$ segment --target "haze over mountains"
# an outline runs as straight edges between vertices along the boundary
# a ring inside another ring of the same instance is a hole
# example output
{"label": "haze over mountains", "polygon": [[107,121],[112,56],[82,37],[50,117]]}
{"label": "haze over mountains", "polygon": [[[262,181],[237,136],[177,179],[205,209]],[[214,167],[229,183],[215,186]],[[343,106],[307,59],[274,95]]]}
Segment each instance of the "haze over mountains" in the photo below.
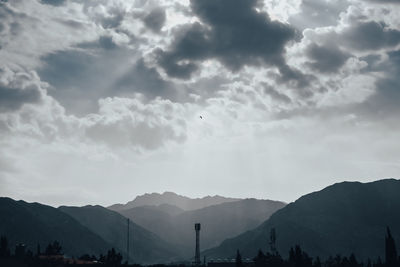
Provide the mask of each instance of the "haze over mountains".
{"label": "haze over mountains", "polygon": [[238,248],[245,257],[253,257],[259,249],[268,250],[270,230],[276,228],[277,238],[276,244],[278,251],[286,257],[291,246],[298,244],[308,253],[314,256],[326,257],[332,255],[342,254],[347,256],[354,252],[356,256],[362,259],[384,257],[384,238],[387,226],[389,226],[398,245],[400,242],[400,180],[388,179],[370,183],[346,182],[335,184],[320,191],[309,194],[302,197],[278,211],[260,226],[251,231],[246,232],[234,238],[226,240],[219,246],[205,252],[206,257],[215,258],[233,257]]}
{"label": "haze over mountains", "polygon": [[[115,212],[99,206],[70,207],[62,206],[58,208],[75,219],[94,233],[98,235],[122,253],[122,254],[126,259],[127,235],[127,218]],[[176,253],[177,251],[174,246],[162,239],[154,233],[150,232],[138,225],[131,222],[129,227],[130,239],[130,257],[137,262],[146,263],[166,262],[180,258]]]}
{"label": "haze over mountains", "polygon": [[267,200],[245,199],[210,206],[199,209],[179,212],[179,208],[171,206],[169,203],[158,206],[144,206],[121,210],[119,212],[136,223],[155,233],[164,239],[169,241],[177,247],[180,247],[186,257],[190,257],[193,253],[194,249],[194,223],[200,222],[204,231],[201,231],[201,243],[202,249],[213,247],[219,245],[224,239],[233,237],[242,232],[252,229],[260,224],[276,211],[285,206],[283,202]]}
{"label": "haze over mountains", "polygon": [[138,196],[133,200],[125,204],[115,204],[107,208],[114,210],[124,210],[142,206],[158,206],[164,204],[175,206],[183,210],[193,210],[203,208],[208,206],[220,204],[230,202],[237,201],[241,199],[235,198],[229,198],[216,195],[214,196],[208,196],[201,198],[191,198],[184,196],[171,192],[165,192],[161,194],[157,193],[146,194]]}

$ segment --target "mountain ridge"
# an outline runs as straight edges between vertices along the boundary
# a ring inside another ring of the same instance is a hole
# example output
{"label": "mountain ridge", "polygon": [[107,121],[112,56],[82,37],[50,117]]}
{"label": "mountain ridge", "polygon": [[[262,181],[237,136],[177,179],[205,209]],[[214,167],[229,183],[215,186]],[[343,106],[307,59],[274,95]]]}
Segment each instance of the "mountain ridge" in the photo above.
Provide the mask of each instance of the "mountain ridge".
{"label": "mountain ridge", "polygon": [[58,240],[61,244],[65,253],[74,256],[80,256],[85,253],[98,255],[105,252],[113,246],[82,225],[72,217],[62,212],[55,208],[35,202],[29,203],[22,200],[14,200],[10,198],[0,197],[0,213],[3,217],[0,221],[0,233],[6,235],[12,246],[18,243],[25,243],[30,251],[36,251],[37,244],[44,248],[51,242]]}
{"label": "mountain ridge", "polygon": [[368,183],[352,182],[342,182],[331,185],[319,191],[306,194],[275,213],[258,227],[222,242],[220,246],[204,251],[206,257],[233,257],[237,248],[247,257],[254,257],[259,249],[268,250],[267,246],[271,229],[275,227],[277,234],[277,248],[282,255],[287,256],[290,247],[299,244],[312,256],[329,257],[337,254],[348,255],[354,252],[356,256],[365,259],[369,257],[383,257],[384,245],[384,238],[386,226],[390,226],[396,237],[396,241],[400,241],[400,216],[398,212],[400,208],[400,180],[392,179],[386,179]]}
{"label": "mountain ridge", "polygon": [[[72,207],[62,206],[56,208],[36,202],[32,203],[0,196],[0,236],[6,236],[9,242],[9,246],[12,250],[17,244],[23,243],[31,251],[36,253],[39,244],[43,252],[47,245],[57,240],[62,247],[62,252],[68,257],[79,257],[85,254],[98,256],[105,253],[113,247],[126,258],[126,248],[127,218],[115,212],[98,205],[88,205],[81,207]],[[135,246],[130,258],[139,263],[152,264],[169,261],[179,257],[174,248],[155,234],[131,222],[130,229],[132,247]]]}
{"label": "mountain ridge", "polygon": [[218,244],[228,237],[232,237],[246,230],[256,227],[277,210],[285,206],[285,203],[278,201],[250,199],[243,200],[229,202],[208,206],[200,209],[184,211],[178,214],[172,215],[150,206],[135,207],[130,209],[117,211],[124,216],[132,219],[132,221],[157,234],[162,238],[181,248],[187,257],[191,256],[194,249],[194,223],[202,223],[201,238],[201,243],[203,248],[209,248]]}
{"label": "mountain ridge", "polygon": [[207,196],[200,198],[192,198],[175,193],[173,192],[167,191],[163,193],[146,193],[142,195],[136,196],[133,200],[128,202],[124,204],[119,203],[106,207],[109,209],[117,211],[120,210],[128,209],[140,206],[157,206],[163,204],[169,204],[175,206],[184,210],[192,210],[202,208],[207,206],[240,200],[240,198],[233,198],[225,197],[217,195],[213,196]]}
{"label": "mountain ridge", "polygon": [[[61,206],[59,209],[74,218],[79,222],[90,230],[98,235],[111,244],[121,252],[125,259],[127,258],[126,250],[127,240],[127,218],[114,211],[98,205],[89,205],[81,207]],[[130,258],[138,262],[149,264],[164,262],[178,258],[175,249],[167,242],[154,233],[147,230],[131,221],[130,223],[129,231],[130,239],[130,247],[134,248],[130,253]]]}

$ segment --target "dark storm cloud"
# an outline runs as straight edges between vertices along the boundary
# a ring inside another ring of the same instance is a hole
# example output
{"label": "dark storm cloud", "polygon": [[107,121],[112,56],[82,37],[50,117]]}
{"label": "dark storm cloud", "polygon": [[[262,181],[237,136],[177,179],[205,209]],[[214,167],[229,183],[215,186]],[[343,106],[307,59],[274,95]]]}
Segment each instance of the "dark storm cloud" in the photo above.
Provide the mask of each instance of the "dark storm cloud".
{"label": "dark storm cloud", "polygon": [[296,37],[295,30],[287,25],[270,19],[267,14],[256,10],[258,0],[238,0],[233,4],[231,0],[191,0],[191,8],[194,14],[205,24],[195,23],[183,26],[177,34],[171,47],[168,51],[158,50],[158,62],[168,75],[176,78],[187,79],[191,77],[192,73],[198,69],[198,63],[207,59],[216,59],[231,71],[237,71],[246,65],[257,65],[266,64],[280,66],[284,65],[283,55],[285,51],[285,44]]}
{"label": "dark storm cloud", "polygon": [[80,43],[76,45],[77,48],[84,49],[82,50],[77,50],[79,51],[86,54],[90,55],[97,54],[103,50],[110,50],[114,49],[118,47],[111,36],[100,36],[97,40],[93,41],[85,42]]}
{"label": "dark storm cloud", "polygon": [[101,48],[108,50],[117,48],[117,46],[114,42],[112,38],[113,37],[107,36],[101,36],[98,41]]}
{"label": "dark storm cloud", "polygon": [[[211,52],[206,49],[207,44],[206,35],[207,33],[205,28],[198,23],[195,23],[189,27],[185,26],[180,30],[184,33],[179,33],[180,36],[176,39],[172,51],[167,51],[157,50],[158,58],[158,62],[168,75],[174,77],[184,79],[190,78],[191,74],[198,69],[197,64],[188,60],[203,60],[207,58]],[[187,62],[178,62],[184,60]]]}
{"label": "dark storm cloud", "polygon": [[[77,49],[72,49],[49,54],[42,58],[43,66],[39,71],[40,78],[49,83],[54,89],[49,90],[49,94],[58,100],[70,113],[82,115],[96,111],[98,107],[98,99],[106,97],[120,96],[121,97],[130,97],[137,93],[143,94],[145,98],[149,100],[158,97],[175,101],[179,101],[188,96],[181,96],[176,88],[171,82],[164,81],[155,68],[148,67],[141,58],[137,59],[135,53],[128,49],[119,46],[112,41],[112,37],[100,37],[98,41],[79,44]],[[134,64],[129,62],[134,60]]]}
{"label": "dark storm cloud", "polygon": [[290,98],[286,95],[278,91],[271,86],[265,83],[262,83],[261,86],[265,87],[264,92],[268,95],[275,101],[284,103],[289,104],[292,102]]}
{"label": "dark storm cloud", "polygon": [[39,90],[33,89],[35,88],[29,89],[30,88],[25,89],[11,88],[0,85],[0,112],[14,111],[20,108],[23,104],[30,103],[38,103],[41,97]]}
{"label": "dark storm cloud", "polygon": [[280,74],[276,78],[277,83],[283,84],[287,83],[290,87],[304,89],[298,92],[300,96],[305,97],[310,97],[312,96],[312,92],[306,88],[311,82],[315,80],[315,76],[312,74],[305,74],[300,71],[300,70],[292,68],[286,64],[282,64],[279,68]]}
{"label": "dark storm cloud", "polygon": [[42,59],[45,65],[43,67],[39,72],[40,76],[51,84],[57,88],[70,87],[79,87],[81,84],[81,80],[86,79],[84,78],[91,79],[95,78],[87,75],[92,66],[96,63],[93,55],[77,50],[67,50],[65,51],[60,51],[46,55]]}
{"label": "dark storm cloud", "polygon": [[63,4],[65,4],[63,3],[67,0],[41,0],[42,3],[50,5],[59,6]]}
{"label": "dark storm cloud", "polygon": [[[41,98],[41,93],[39,85],[35,83],[30,76],[26,74],[22,74],[18,73],[13,75],[11,80],[10,77],[4,79],[10,81],[7,83],[0,83],[0,112],[8,112],[15,111],[22,107],[24,104],[35,103],[40,102]],[[0,76],[7,75],[7,71],[0,69]]]}
{"label": "dark storm cloud", "polygon": [[121,78],[120,76],[117,81],[113,87],[116,88],[116,94],[125,93],[129,93],[138,92],[143,94],[149,98],[161,97],[167,99],[175,101],[179,101],[179,97],[177,92],[173,84],[162,79],[162,78],[155,68],[147,67],[143,59],[139,59]]}
{"label": "dark storm cloud", "polygon": [[70,27],[74,29],[84,29],[85,25],[83,23],[76,20],[68,19],[58,18],[60,19],[54,19],[58,22],[66,26]]}
{"label": "dark storm cloud", "polygon": [[45,55],[42,59],[43,65],[38,71],[41,79],[49,83],[54,89],[48,91],[49,94],[60,102],[70,113],[83,115],[87,113],[96,111],[97,107],[97,100],[101,97],[110,96],[111,92],[105,87],[109,86],[114,78],[112,73],[119,67],[121,59],[126,59],[127,53],[118,49],[103,49],[108,46],[103,44],[99,41],[97,42],[85,43],[81,44],[79,49],[73,49],[61,51]]}
{"label": "dark storm cloud", "polygon": [[376,91],[363,103],[359,107],[359,111],[368,116],[383,119],[387,117],[400,116],[400,50],[396,50],[398,51],[388,52],[388,60],[377,66],[375,66],[374,71],[381,71],[384,75],[384,77],[380,78],[376,81]]}
{"label": "dark storm cloud", "polygon": [[125,15],[123,11],[116,9],[115,10],[111,10],[110,12],[112,15],[108,17],[103,17],[99,18],[100,24],[106,29],[116,28],[120,26],[123,20]]}
{"label": "dark storm cloud", "polygon": [[400,4],[400,0],[366,0],[369,2],[377,3],[382,4]]}
{"label": "dark storm cloud", "polygon": [[333,45],[327,45],[321,46],[313,43],[307,48],[306,52],[307,56],[313,61],[308,63],[311,68],[319,72],[328,73],[335,72],[342,66],[343,66],[346,61],[350,56],[349,54],[343,51],[337,47]]}
{"label": "dark storm cloud", "polygon": [[400,43],[400,31],[394,29],[390,29],[385,23],[381,22],[370,21],[368,22],[360,22],[346,30],[342,35],[345,44],[355,49],[360,50],[374,50],[383,48],[394,47]]}
{"label": "dark storm cloud", "polygon": [[148,14],[143,18],[143,20],[146,26],[150,29],[155,32],[159,32],[163,26],[166,20],[166,14],[164,9],[160,8],[155,8],[157,9],[154,9]]}
{"label": "dark storm cloud", "polygon": [[382,56],[378,54],[372,54],[362,57],[360,57],[360,60],[367,62],[367,66],[361,69],[362,74],[363,73],[367,73],[375,71],[381,71],[381,69],[380,64],[382,60]]}

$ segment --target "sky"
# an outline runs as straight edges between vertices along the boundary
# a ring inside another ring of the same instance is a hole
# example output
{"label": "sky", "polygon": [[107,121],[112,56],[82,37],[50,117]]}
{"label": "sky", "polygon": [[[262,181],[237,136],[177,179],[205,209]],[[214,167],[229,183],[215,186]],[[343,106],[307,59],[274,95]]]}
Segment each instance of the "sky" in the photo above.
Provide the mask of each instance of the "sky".
{"label": "sky", "polygon": [[369,181],[400,176],[400,1],[394,0],[84,0],[0,0],[0,195],[54,205],[75,205],[124,203],[143,193],[171,191],[191,197],[215,195],[272,199],[290,202],[303,195],[342,181]]}

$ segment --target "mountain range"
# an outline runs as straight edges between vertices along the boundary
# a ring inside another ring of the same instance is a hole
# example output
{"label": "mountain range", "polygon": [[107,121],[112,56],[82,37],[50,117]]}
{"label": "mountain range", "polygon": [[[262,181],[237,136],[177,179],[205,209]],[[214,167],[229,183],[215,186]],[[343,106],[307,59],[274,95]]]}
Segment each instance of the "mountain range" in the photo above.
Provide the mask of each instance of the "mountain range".
{"label": "mountain range", "polygon": [[201,236],[201,247],[204,249],[213,247],[218,245],[227,238],[233,237],[243,232],[254,228],[267,219],[276,211],[284,207],[285,203],[277,201],[250,199],[245,199],[232,202],[227,202],[220,204],[210,206],[199,209],[179,212],[179,208],[173,206],[168,203],[161,206],[145,206],[122,210],[118,211],[124,216],[131,219],[136,223],[155,233],[165,240],[173,244],[182,251],[184,256],[188,258],[193,255],[194,248],[194,224],[200,222],[202,227]]}
{"label": "mountain range", "polygon": [[[130,239],[130,260],[137,263],[152,264],[163,262],[186,260],[191,259],[194,249],[194,222],[201,222],[207,231],[202,232],[202,247],[207,248],[217,245],[226,238],[234,236],[245,230],[249,230],[260,224],[274,212],[286,204],[275,201],[250,199],[242,200],[217,196],[197,199],[192,199],[172,193],[163,194],[149,194],[137,197],[142,204],[155,203],[159,205],[136,206],[130,209],[123,209],[118,212],[99,206],[68,207],[64,206],[57,208],[37,203],[29,203],[22,201],[16,201],[9,198],[0,198],[0,214],[2,219],[0,223],[0,235],[6,235],[9,239],[12,247],[19,243],[25,243],[30,250],[35,251],[38,244],[43,250],[49,243],[55,240],[60,242],[66,255],[78,257],[84,254],[91,254],[98,255],[103,254],[113,247],[123,255],[126,260],[127,252],[127,218],[131,219],[129,231]],[[178,203],[180,207],[174,206]],[[194,207],[204,207],[199,209]]]}
{"label": "mountain range", "polygon": [[[100,206],[66,207],[55,208],[37,203],[29,203],[22,201],[16,201],[9,198],[0,198],[0,235],[4,235],[9,239],[11,248],[20,243],[24,243],[28,249],[36,253],[38,246],[44,251],[47,245],[55,240],[59,241],[66,256],[78,257],[84,254],[97,255],[104,254],[113,247],[126,258],[127,230],[127,219],[119,214]],[[131,259],[137,262],[149,264],[169,261],[178,257],[173,246],[147,230],[131,222],[130,226],[131,254]]]}
{"label": "mountain range", "polygon": [[208,206],[220,204],[229,202],[237,201],[241,199],[235,198],[229,198],[216,195],[214,196],[208,196],[201,198],[191,198],[184,196],[171,192],[165,192],[161,194],[157,193],[146,194],[138,196],[133,200],[128,202],[125,204],[115,204],[107,208],[117,211],[121,210],[125,210],[137,207],[146,206],[157,206],[161,205],[166,204],[177,207],[183,210],[191,210],[200,209]]}
{"label": "mountain range", "polygon": [[369,183],[347,182],[335,184],[324,189],[304,196],[276,212],[267,220],[259,226],[238,236],[224,241],[220,246],[207,250],[202,254],[210,258],[233,258],[238,248],[244,257],[252,257],[256,255],[259,249],[265,251],[269,250],[270,231],[274,228],[276,232],[276,246],[279,253],[286,257],[291,246],[299,245],[308,253],[313,256],[327,257],[339,254],[349,256],[352,252],[360,259],[383,257],[385,240],[386,227],[389,226],[398,245],[400,242],[400,180],[388,179]]}
{"label": "mountain range", "polygon": [[19,243],[24,243],[31,251],[36,252],[38,245],[44,250],[49,243],[57,240],[62,244],[63,250],[67,255],[74,256],[79,256],[85,253],[98,255],[107,251],[112,245],[93,232],[89,230],[72,217],[55,208],[37,203],[29,203],[22,201],[16,201],[9,198],[0,198],[0,235],[6,235],[9,240],[12,248]]}
{"label": "mountain range", "polygon": [[[128,223],[126,218],[115,212],[100,206],[68,207],[62,206],[58,209],[69,215],[91,231],[99,236],[121,252],[125,259],[127,258],[127,241]],[[178,255],[175,248],[172,244],[168,243],[155,234],[134,223],[130,222],[129,231],[130,259],[135,262],[145,263],[147,264],[163,262],[179,259]]]}
{"label": "mountain range", "polygon": [[127,228],[127,217],[130,221],[130,249],[131,262],[152,264],[183,260],[190,260],[194,252],[194,223],[199,221],[202,225],[200,234],[202,253],[207,259],[224,258],[234,258],[238,248],[244,258],[253,258],[260,249],[265,252],[270,251],[270,233],[273,228],[276,233],[276,249],[283,257],[287,257],[291,247],[298,245],[311,256],[319,256],[323,259],[329,256],[341,255],[348,256],[353,253],[360,259],[384,257],[386,226],[390,228],[396,243],[400,245],[400,180],[388,179],[369,183],[347,182],[334,184],[319,191],[308,194],[289,204],[277,201],[249,199],[238,199],[219,197],[211,197],[200,199],[192,199],[171,193],[157,194],[149,194],[139,197],[125,205],[119,205],[106,208],[99,206],[69,207],[64,206],[55,208],[37,203],[29,203],[8,198],[0,198],[0,235],[6,235],[12,247],[19,243],[25,243],[29,249],[35,252],[38,244],[44,250],[46,245],[56,239],[60,242],[66,255],[79,256],[86,253],[98,255],[113,247],[126,256]]}

